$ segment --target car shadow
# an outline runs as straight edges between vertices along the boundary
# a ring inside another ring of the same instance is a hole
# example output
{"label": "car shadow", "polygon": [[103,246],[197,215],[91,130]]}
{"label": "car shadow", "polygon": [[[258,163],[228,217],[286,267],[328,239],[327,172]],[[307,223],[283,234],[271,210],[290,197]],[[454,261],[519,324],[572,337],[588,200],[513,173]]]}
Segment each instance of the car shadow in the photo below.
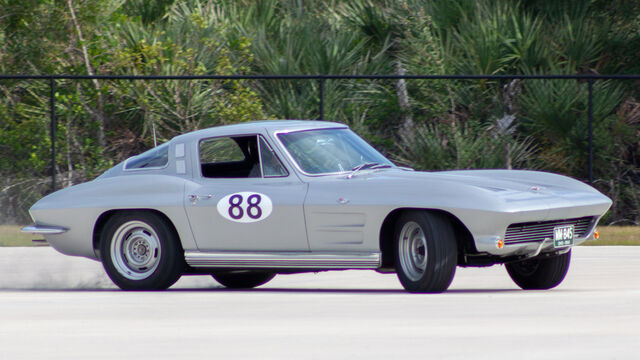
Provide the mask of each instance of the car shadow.
{"label": "car shadow", "polygon": [[80,292],[110,292],[123,291],[115,288],[61,288],[63,287],[57,288],[23,288],[17,287],[13,288],[9,287],[0,287],[0,293],[3,292]]}
{"label": "car shadow", "polygon": [[375,295],[401,294],[412,295],[435,295],[458,294],[506,293],[517,292],[523,292],[519,289],[452,289],[442,293],[431,294],[419,293],[410,293],[402,289],[354,289],[308,288],[265,288],[243,289],[231,289],[220,287],[215,288],[177,288],[167,290],[173,292],[201,292],[205,291],[229,293],[234,292],[259,293],[266,293],[315,294],[352,294]]}
{"label": "car shadow", "polygon": [[225,288],[220,286],[214,286],[212,287],[190,287],[170,288],[166,290],[152,291],[124,291],[117,288],[95,288],[91,287],[83,288],[65,288],[61,287],[41,288],[18,288],[4,287],[0,288],[0,292],[51,292],[86,293],[90,292],[101,293],[113,292],[130,293],[143,293],[147,292],[164,293],[183,293],[204,292],[219,293],[276,294],[280,293],[297,294],[340,294],[363,295],[387,295],[392,294],[421,295],[458,295],[471,294],[475,295],[482,294],[507,294],[512,293],[516,294],[531,293],[546,293],[550,291],[556,293],[575,292],[580,290],[573,289],[569,290],[565,289],[539,290],[504,289],[450,289],[442,293],[429,294],[427,293],[409,293],[402,289],[347,289],[325,288],[272,288],[234,289]]}

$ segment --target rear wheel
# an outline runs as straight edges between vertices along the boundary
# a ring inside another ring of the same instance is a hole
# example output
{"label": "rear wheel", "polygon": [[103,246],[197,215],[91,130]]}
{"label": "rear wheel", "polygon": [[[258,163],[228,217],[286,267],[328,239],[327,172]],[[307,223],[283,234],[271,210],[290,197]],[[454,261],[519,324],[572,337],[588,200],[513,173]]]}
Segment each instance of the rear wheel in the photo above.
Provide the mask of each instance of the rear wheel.
{"label": "rear wheel", "polygon": [[161,216],[152,213],[136,211],[117,214],[110,218],[105,225],[100,242],[100,248],[104,269],[114,283],[123,290],[163,290],[175,283],[181,275],[184,268],[184,259],[177,235]]}
{"label": "rear wheel", "polygon": [[453,228],[448,218],[442,214],[423,211],[410,211],[401,215],[397,221],[395,230],[396,248],[396,270],[399,280],[407,291],[421,293],[437,293],[445,291],[451,283],[455,274],[457,263],[457,247]]}
{"label": "rear wheel", "polygon": [[212,277],[218,282],[228,288],[234,288],[238,289],[243,288],[253,288],[264,284],[274,278],[276,274],[272,272],[266,271],[240,270],[241,271],[217,272],[212,274]]}
{"label": "rear wheel", "polygon": [[546,258],[537,258],[506,264],[506,268],[509,275],[516,284],[523,289],[528,290],[541,290],[554,288],[562,282],[568,272],[571,256],[571,251],[564,254]]}

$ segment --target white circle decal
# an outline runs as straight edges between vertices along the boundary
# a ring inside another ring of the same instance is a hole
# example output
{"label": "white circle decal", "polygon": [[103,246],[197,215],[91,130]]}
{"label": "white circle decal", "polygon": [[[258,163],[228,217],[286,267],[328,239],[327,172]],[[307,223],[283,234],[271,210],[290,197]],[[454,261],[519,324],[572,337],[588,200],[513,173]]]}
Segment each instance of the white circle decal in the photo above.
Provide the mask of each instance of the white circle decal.
{"label": "white circle decal", "polygon": [[228,220],[243,223],[249,223],[263,220],[271,214],[272,210],[272,202],[270,198],[264,194],[251,192],[237,192],[224,197],[217,203],[217,209],[221,216]]}

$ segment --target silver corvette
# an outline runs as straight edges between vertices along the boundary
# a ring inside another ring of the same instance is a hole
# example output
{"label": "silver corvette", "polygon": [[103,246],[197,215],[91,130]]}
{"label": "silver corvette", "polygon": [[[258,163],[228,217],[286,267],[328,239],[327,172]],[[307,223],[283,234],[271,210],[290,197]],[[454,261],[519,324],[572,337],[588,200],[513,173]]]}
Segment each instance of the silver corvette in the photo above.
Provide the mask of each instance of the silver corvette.
{"label": "silver corvette", "polygon": [[219,283],[232,288],[249,288],[264,284],[277,274],[344,269],[372,269],[382,272],[396,272],[404,288],[411,292],[444,292],[450,285],[457,266],[486,266],[503,263],[512,279],[523,289],[547,289],[557,286],[567,274],[572,246],[597,237],[596,224],[611,205],[610,199],[586,184],[564,176],[532,171],[486,170],[423,172],[397,167],[343,124],[315,121],[264,121],[211,128],[184,134],[116,166],[94,180],[49,194],[29,209],[35,224],[22,231],[41,234],[60,253],[100,260],[109,276],[120,288],[128,290],[168,289],[182,274],[211,274]]}

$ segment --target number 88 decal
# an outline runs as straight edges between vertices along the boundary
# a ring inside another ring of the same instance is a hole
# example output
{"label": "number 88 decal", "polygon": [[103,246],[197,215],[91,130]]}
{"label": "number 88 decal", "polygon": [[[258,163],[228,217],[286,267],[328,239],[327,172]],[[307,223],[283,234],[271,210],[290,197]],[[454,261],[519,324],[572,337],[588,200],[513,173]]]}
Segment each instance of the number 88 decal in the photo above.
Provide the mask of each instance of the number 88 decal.
{"label": "number 88 decal", "polygon": [[234,222],[247,223],[255,222],[263,220],[271,214],[272,210],[272,203],[269,197],[261,193],[245,192],[240,192],[227,195],[220,199],[217,205],[217,209],[220,215],[226,219]]}

